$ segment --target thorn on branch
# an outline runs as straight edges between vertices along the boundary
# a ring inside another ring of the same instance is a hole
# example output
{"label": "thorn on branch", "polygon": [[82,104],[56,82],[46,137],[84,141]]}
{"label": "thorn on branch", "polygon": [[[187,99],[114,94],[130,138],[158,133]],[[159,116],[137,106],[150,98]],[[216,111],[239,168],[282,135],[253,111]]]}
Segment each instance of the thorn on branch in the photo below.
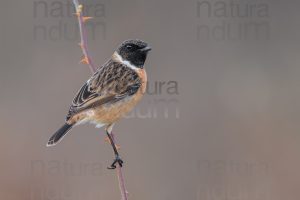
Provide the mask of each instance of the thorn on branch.
{"label": "thorn on branch", "polygon": [[90,63],[88,57],[85,56],[80,62],[80,63],[85,64],[89,64]]}
{"label": "thorn on branch", "polygon": [[84,23],[88,20],[93,19],[93,17],[82,17]]}
{"label": "thorn on branch", "polygon": [[82,50],[84,48],[84,44],[82,43],[78,43],[78,44],[81,48]]}

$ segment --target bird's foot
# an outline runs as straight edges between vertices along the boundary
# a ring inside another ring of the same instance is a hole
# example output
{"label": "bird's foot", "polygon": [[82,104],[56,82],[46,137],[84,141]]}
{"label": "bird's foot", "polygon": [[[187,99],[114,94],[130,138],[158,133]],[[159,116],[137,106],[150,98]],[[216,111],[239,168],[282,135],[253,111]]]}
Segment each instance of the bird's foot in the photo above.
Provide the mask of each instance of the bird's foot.
{"label": "bird's foot", "polygon": [[113,162],[110,167],[106,167],[109,169],[116,169],[116,164],[118,163],[120,167],[122,167],[124,162],[123,161],[119,156],[116,156],[115,160]]}

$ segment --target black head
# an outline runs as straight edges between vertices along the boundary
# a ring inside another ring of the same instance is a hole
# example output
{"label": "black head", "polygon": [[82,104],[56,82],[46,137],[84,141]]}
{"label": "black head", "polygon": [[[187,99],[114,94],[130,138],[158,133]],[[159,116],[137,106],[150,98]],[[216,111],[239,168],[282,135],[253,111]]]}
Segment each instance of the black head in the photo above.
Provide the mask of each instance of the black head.
{"label": "black head", "polygon": [[129,62],[133,65],[140,68],[143,68],[148,52],[152,49],[148,46],[148,44],[140,40],[128,40],[126,41],[125,41],[118,47],[117,52],[122,58],[124,60]]}

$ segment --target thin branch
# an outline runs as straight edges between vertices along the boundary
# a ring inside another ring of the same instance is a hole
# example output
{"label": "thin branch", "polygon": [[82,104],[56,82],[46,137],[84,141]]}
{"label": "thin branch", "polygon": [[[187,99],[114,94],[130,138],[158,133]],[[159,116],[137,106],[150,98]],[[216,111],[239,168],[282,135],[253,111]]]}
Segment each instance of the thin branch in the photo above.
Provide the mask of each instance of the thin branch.
{"label": "thin branch", "polygon": [[83,6],[80,4],[79,4],[78,0],[73,0],[74,6],[75,4],[76,13],[75,13],[78,19],[80,35],[81,40],[79,44],[81,48],[84,55],[84,57],[81,61],[81,62],[89,65],[90,69],[92,72],[93,74],[96,70],[96,68],[93,61],[92,60],[88,50],[87,39],[87,35],[86,30],[84,26],[84,22],[89,19],[91,19],[91,17],[84,17],[83,14]]}
{"label": "thin branch", "polygon": [[[87,37],[86,30],[84,26],[84,22],[89,19],[91,19],[91,17],[87,17],[83,16],[83,5],[79,4],[78,0],[73,0],[73,3],[75,7],[79,25],[80,37],[81,39],[80,46],[84,55],[84,57],[81,62],[88,64],[91,71],[93,74],[96,70],[96,68],[93,61],[92,60],[88,50],[87,41]],[[125,186],[125,182],[123,174],[122,169],[118,164],[116,169],[119,183],[119,187],[121,194],[122,200],[128,200],[128,193]],[[111,133],[112,137],[115,143],[115,137],[113,133]]]}
{"label": "thin branch", "polygon": [[[122,169],[118,164],[117,166],[117,172],[119,184],[119,188],[121,192],[121,194],[122,200],[128,200],[128,191],[126,190],[124,177],[123,174]],[[116,144],[115,136],[112,132],[111,134],[112,138],[115,144]]]}

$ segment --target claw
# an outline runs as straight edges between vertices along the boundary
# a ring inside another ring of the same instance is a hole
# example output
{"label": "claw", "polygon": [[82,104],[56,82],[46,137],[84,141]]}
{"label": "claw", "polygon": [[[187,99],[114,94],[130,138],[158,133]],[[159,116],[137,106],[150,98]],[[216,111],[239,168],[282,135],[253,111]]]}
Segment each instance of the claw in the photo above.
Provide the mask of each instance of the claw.
{"label": "claw", "polygon": [[114,165],[112,165],[109,167],[106,168],[111,170],[113,169],[116,169],[116,166]]}
{"label": "claw", "polygon": [[123,161],[119,156],[117,156],[114,161],[109,168],[108,166],[107,169],[116,169],[116,164],[118,163],[120,167],[122,167],[124,162]]}

